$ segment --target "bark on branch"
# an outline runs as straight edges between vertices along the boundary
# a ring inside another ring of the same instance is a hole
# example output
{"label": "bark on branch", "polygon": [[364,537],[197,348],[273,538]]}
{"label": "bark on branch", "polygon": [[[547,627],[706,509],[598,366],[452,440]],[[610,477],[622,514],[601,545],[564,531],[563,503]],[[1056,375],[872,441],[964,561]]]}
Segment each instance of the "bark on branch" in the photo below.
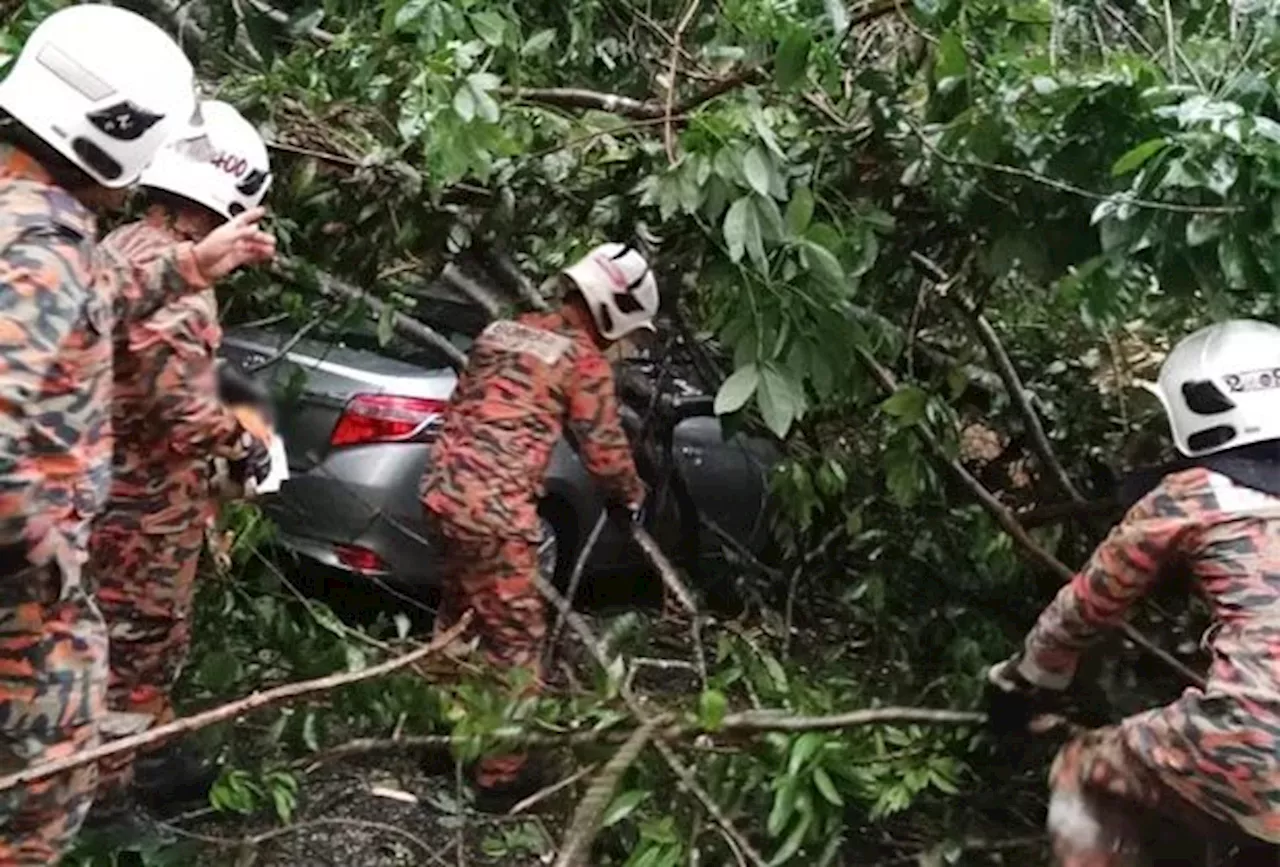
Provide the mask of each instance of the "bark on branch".
{"label": "bark on branch", "polygon": [[380,677],[411,666],[446,647],[463,634],[469,625],[471,617],[469,612],[453,627],[433,639],[430,643],[411,652],[363,670],[332,675],[284,685],[187,717],[59,759],[39,764],[19,772],[0,777],[0,792],[99,761],[110,756],[158,743],[177,735],[185,734],[259,710],[309,696],[328,692],[347,685]]}
{"label": "bark on branch", "polygon": [[[996,520],[1013,539],[1028,558],[1045,568],[1063,582],[1073,580],[1074,572],[1037,543],[1009,510],[976,478],[957,460],[949,456],[943,445],[927,427],[917,424],[913,429],[938,460],[945,464],[962,484]],[[1119,625],[1127,638],[1201,689],[1206,685],[1201,676],[1154,643],[1127,621]],[[893,394],[898,386],[895,376],[864,349],[859,348],[857,352],[867,369],[886,392]]]}

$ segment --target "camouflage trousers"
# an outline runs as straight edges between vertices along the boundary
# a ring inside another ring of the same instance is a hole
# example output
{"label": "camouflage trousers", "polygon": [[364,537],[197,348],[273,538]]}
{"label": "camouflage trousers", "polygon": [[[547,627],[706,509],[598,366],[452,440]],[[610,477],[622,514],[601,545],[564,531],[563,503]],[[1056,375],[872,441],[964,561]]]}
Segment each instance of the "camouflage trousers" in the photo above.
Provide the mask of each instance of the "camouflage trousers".
{"label": "camouflage trousers", "polygon": [[[479,649],[485,661],[500,672],[523,668],[528,676],[528,690],[535,693],[541,686],[541,651],[546,632],[544,601],[535,584],[538,567],[537,544],[524,539],[453,536],[446,527],[436,526],[435,540],[443,547],[444,569],[441,603],[436,618],[437,634],[455,624],[468,609],[472,612],[471,634],[479,639]],[[474,782],[483,788],[505,785],[516,779],[528,760],[525,754],[486,757],[476,764]]]}
{"label": "camouflage trousers", "polygon": [[[0,576],[0,774],[6,775],[52,760],[66,757],[98,745],[98,724],[104,714],[107,676],[107,638],[100,613],[91,598],[77,586],[59,599],[60,577],[56,567],[40,567]],[[0,865],[54,865],[76,835],[93,800],[98,771],[93,764],[0,792]]]}
{"label": "camouflage trousers", "polygon": [[[191,639],[191,619],[197,571],[206,530],[201,525],[173,534],[143,533],[105,521],[95,528],[90,547],[90,573],[110,637],[110,676],[106,703],[112,712],[149,716],[151,726],[165,724],[175,718],[170,695],[187,655]],[[136,752],[127,752],[105,759],[100,766],[99,798],[104,801],[121,793],[132,781]]]}
{"label": "camouflage trousers", "polygon": [[[1057,867],[1136,867],[1140,865],[1174,863],[1198,867],[1204,863],[1250,867],[1278,867],[1276,846],[1248,837],[1238,828],[1206,814],[1165,783],[1128,746],[1121,728],[1113,726],[1086,732],[1065,745],[1056,758],[1049,776],[1052,790],[1048,822]],[[1191,853],[1205,850],[1206,844],[1219,854],[1231,852],[1224,860],[1204,859]]]}

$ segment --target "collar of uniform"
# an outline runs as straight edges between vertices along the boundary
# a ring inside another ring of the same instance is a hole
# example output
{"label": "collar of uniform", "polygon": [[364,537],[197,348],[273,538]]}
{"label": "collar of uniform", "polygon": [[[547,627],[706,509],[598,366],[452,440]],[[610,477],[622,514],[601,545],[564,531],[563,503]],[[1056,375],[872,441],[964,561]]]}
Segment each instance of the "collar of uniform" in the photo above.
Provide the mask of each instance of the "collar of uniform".
{"label": "collar of uniform", "polygon": [[0,142],[0,181],[25,183],[32,188],[32,192],[42,196],[46,201],[50,214],[57,223],[73,230],[87,239],[96,238],[96,219],[93,213],[71,193],[55,184],[50,173],[28,153],[10,144]]}
{"label": "collar of uniform", "polygon": [[598,347],[602,346],[604,342],[589,312],[574,304],[567,304],[562,309],[560,314],[565,323],[573,329],[582,333]]}

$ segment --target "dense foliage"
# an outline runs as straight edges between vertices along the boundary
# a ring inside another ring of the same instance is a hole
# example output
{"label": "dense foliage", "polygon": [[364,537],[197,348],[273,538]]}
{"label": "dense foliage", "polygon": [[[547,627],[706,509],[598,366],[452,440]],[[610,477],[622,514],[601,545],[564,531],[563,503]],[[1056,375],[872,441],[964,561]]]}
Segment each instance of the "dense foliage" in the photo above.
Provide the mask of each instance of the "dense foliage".
{"label": "dense foliage", "polygon": [[[884,703],[971,705],[981,664],[1007,652],[1058,579],[1021,559],[1017,547],[946,464],[955,457],[1008,508],[1025,512],[1040,544],[1075,565],[1111,517],[1103,507],[1055,521],[1037,518],[1070,501],[1109,497],[1119,470],[1161,456],[1160,430],[1136,380],[1151,376],[1170,342],[1201,322],[1228,315],[1274,318],[1280,278],[1280,34],[1273,0],[877,0],[848,8],[839,0],[533,0],[331,0],[312,2],[134,0],[131,5],[181,34],[209,87],[260,122],[274,144],[273,226],[301,270],[242,277],[222,305],[231,321],[284,312],[300,327],[315,316],[320,272],[336,275],[430,322],[430,292],[478,283],[506,306],[596,241],[655,233],[668,327],[706,335],[719,413],[787,439],[788,462],[778,471],[780,571],[744,569],[738,585],[755,604],[742,623],[716,630],[707,688],[667,699],[713,726],[726,707],[753,702],[807,714]],[[775,863],[839,863],[848,845],[876,855],[887,834],[949,862],[960,856],[946,841],[989,828],[996,834],[1035,831],[1038,768],[1030,761],[1026,787],[975,751],[970,732],[865,727],[840,734],[769,735],[749,749],[693,756],[705,786]],[[265,681],[361,665],[377,647],[315,604],[272,595],[281,580],[254,555],[251,531],[240,536],[241,585],[209,585],[205,608],[220,630],[191,668],[192,699],[226,696]],[[475,742],[514,720],[605,725],[616,718],[619,669],[595,690],[530,706],[472,687],[438,696],[409,681],[351,690],[322,710],[299,710],[274,719],[270,748],[256,742],[245,767],[278,768],[291,752],[390,727],[460,731]],[[692,848],[721,864],[729,851],[658,761],[636,766],[607,815],[599,862],[644,867],[685,863]],[[224,781],[219,806],[250,811],[266,798],[287,821],[294,790],[245,771]],[[1154,702],[1173,684],[1133,654],[1107,676],[1126,707]],[[0,49],[11,54],[51,0],[8,2]],[[1185,643],[1192,625],[1177,606],[1146,621],[1171,650]],[[616,640],[619,655],[644,636]]]}

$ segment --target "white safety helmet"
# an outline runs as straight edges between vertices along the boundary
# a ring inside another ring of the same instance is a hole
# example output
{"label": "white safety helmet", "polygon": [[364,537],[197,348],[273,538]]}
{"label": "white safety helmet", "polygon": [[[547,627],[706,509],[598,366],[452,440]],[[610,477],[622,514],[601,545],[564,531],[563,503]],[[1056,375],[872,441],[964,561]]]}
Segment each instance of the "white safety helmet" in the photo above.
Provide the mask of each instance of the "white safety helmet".
{"label": "white safety helmet", "polygon": [[572,280],[585,299],[602,336],[609,340],[616,340],[638,329],[654,330],[653,321],[659,306],[659,295],[656,280],[645,258],[634,247],[618,243],[608,243],[597,247],[581,260],[565,269],[563,273]]}
{"label": "white safety helmet", "polygon": [[125,9],[95,4],[69,6],[50,15],[34,30],[0,87],[0,108],[104,187],[119,189],[133,184],[164,142],[178,134],[200,135],[193,67],[178,45],[158,26]]}
{"label": "white safety helmet", "polygon": [[1188,457],[1196,457],[1267,440],[1280,439],[1280,326],[1252,320],[1233,320],[1202,328],[1179,342],[1163,362],[1157,384],[1147,386],[1163,402],[1177,449]]}
{"label": "white safety helmet", "polygon": [[205,137],[192,140],[181,136],[167,143],[139,179],[140,186],[168,192],[197,203],[227,219],[261,204],[272,181],[267,148],[258,132],[233,106],[221,101],[209,100],[201,104]]}

